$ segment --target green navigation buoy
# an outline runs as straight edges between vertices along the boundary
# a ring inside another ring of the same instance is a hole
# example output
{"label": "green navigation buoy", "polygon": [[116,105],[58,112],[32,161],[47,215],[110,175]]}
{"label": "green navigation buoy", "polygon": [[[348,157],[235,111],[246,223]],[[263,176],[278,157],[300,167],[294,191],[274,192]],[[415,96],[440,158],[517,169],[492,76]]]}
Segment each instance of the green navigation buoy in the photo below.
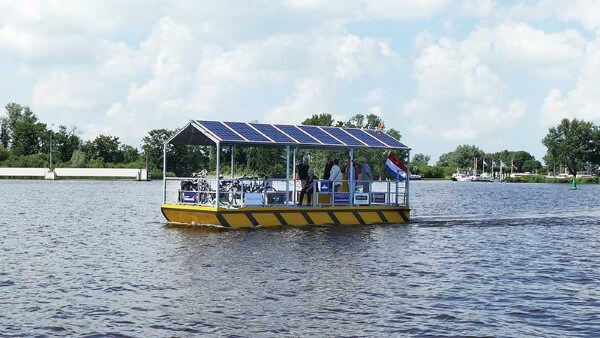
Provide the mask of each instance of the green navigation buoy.
{"label": "green navigation buoy", "polygon": [[576,190],[577,188],[577,184],[575,176],[572,181],[572,190]]}

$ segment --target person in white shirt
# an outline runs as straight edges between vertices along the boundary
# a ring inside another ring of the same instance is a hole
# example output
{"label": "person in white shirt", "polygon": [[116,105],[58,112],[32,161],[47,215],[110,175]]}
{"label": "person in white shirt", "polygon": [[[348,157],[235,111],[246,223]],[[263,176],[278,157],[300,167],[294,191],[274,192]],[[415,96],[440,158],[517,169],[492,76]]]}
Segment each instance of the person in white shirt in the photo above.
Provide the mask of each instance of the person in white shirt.
{"label": "person in white shirt", "polygon": [[339,166],[339,160],[335,159],[331,168],[330,173],[329,179],[333,184],[333,190],[334,192],[338,192],[342,183],[342,174],[341,169]]}

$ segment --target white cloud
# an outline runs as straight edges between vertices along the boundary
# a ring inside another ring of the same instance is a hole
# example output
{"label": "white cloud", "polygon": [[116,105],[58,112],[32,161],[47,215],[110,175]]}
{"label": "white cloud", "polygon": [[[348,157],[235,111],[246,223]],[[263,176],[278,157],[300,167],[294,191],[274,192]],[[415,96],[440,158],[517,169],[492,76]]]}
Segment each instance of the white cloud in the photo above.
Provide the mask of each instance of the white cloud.
{"label": "white cloud", "polygon": [[473,31],[462,43],[462,48],[470,51],[474,54],[491,62],[507,65],[513,68],[521,68],[529,72],[533,72],[537,75],[549,76],[553,75],[568,76],[576,69],[583,55],[583,51],[586,41],[576,30],[570,29],[555,33],[548,33],[539,29],[535,29],[524,23],[507,23],[492,27],[481,27]]}
{"label": "white cloud", "polygon": [[366,0],[356,1],[334,0],[329,1],[307,0],[286,0],[287,5],[296,9],[317,11],[326,13],[349,20],[382,19],[408,19],[427,18],[438,14],[452,2],[448,0],[422,0],[418,1],[406,0]]}
{"label": "white cloud", "polygon": [[[434,148],[440,137],[455,140],[474,140],[484,133],[511,130],[526,118],[527,105],[538,105],[550,87],[542,110],[548,122],[575,111],[582,116],[595,117],[598,67],[593,63],[599,58],[596,45],[585,41],[589,32],[576,23],[593,30],[600,27],[598,4],[592,1],[543,0],[510,4],[494,0],[401,0],[315,1],[311,0],[255,1],[250,4],[229,0],[147,2],[138,0],[76,1],[52,0],[12,1],[0,0],[0,71],[13,70],[15,89],[0,85],[0,98],[11,101],[15,91],[44,119],[87,127],[86,135],[110,132],[135,145],[149,128],[173,128],[191,118],[203,118],[299,122],[309,114],[330,111],[338,120],[358,112],[382,114],[390,127],[400,128],[405,136],[430,135],[417,140]],[[514,93],[522,80],[544,90],[542,94]],[[423,27],[423,33],[407,37],[413,29],[407,25]],[[570,81],[578,83],[574,89],[564,88]],[[406,71],[413,64],[413,79]]]}
{"label": "white cloud", "polygon": [[[421,53],[415,62],[414,76],[418,84],[418,93],[416,97],[405,104],[403,111],[410,124],[410,134],[424,136],[440,135],[445,139],[457,141],[472,141],[484,134],[499,131],[508,126],[516,124],[525,116],[527,106],[523,99],[518,97],[508,97],[508,85],[497,69],[507,69],[519,71],[525,76],[533,75],[541,79],[572,78],[584,57],[585,39],[576,31],[572,29],[554,33],[548,33],[539,29],[535,29],[523,23],[506,23],[489,27],[479,26],[462,41],[455,41],[443,38],[436,42],[430,33],[424,32],[415,37],[415,45]],[[557,97],[561,93],[553,93],[553,96],[547,99],[547,106],[557,105]]]}
{"label": "white cloud", "polygon": [[572,90],[566,93],[557,88],[553,88],[548,94],[545,99],[541,109],[543,120],[546,126],[549,126],[557,123],[564,118],[578,118],[600,122],[600,86],[600,30],[596,34],[596,39],[588,44],[585,49],[585,54],[580,69],[576,85]]}
{"label": "white cloud", "polygon": [[369,114],[373,114],[384,117],[385,113],[384,102],[385,104],[385,90],[381,87],[377,87],[367,93],[367,95],[362,99],[370,106],[366,109]]}
{"label": "white cloud", "polygon": [[465,48],[465,43],[456,42],[442,38],[438,43],[425,48],[415,63],[414,75],[418,84],[418,96],[407,102],[403,110],[410,123],[410,133],[423,136],[440,135],[446,139],[456,141],[470,141],[485,133],[518,121],[525,112],[525,105],[521,100],[514,98],[505,104],[505,89],[498,74],[489,67],[480,56],[472,52],[471,48]]}
{"label": "white cloud", "polygon": [[329,111],[331,103],[329,96],[331,88],[331,83],[323,79],[317,78],[307,78],[299,80],[292,96],[287,97],[283,105],[274,108],[266,114],[265,121],[275,123],[290,123],[299,124],[305,118],[313,114]]}
{"label": "white cloud", "polygon": [[94,107],[95,103],[94,97],[96,93],[101,91],[101,87],[98,83],[90,82],[87,76],[76,70],[68,71],[52,72],[50,76],[38,82],[33,88],[33,102],[34,106],[39,107],[42,111],[58,109],[57,110],[65,109],[69,111],[88,111]]}
{"label": "white cloud", "polygon": [[491,15],[501,20],[509,20],[530,21],[542,22],[549,19],[558,19],[559,21],[567,23],[578,22],[590,30],[594,30],[600,27],[600,3],[596,0],[540,0],[528,2],[520,2],[514,5],[502,8]]}
{"label": "white cloud", "polygon": [[353,80],[364,74],[371,75],[376,75],[381,74],[385,71],[399,67],[401,60],[396,52],[393,51],[385,41],[371,38],[362,38],[358,36],[350,34],[345,35],[339,34],[332,36],[327,36],[318,38],[318,44],[313,52],[328,56],[333,60],[335,68],[334,77],[346,80]]}

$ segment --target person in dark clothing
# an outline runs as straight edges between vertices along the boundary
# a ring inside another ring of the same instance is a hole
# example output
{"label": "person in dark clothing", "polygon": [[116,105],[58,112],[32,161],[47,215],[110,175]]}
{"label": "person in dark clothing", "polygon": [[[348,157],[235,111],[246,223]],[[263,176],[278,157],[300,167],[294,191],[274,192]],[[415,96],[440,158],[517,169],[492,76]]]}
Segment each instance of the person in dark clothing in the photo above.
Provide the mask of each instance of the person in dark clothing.
{"label": "person in dark clothing", "polygon": [[309,160],[310,161],[308,156],[304,156],[302,161],[297,167],[297,171],[296,175],[297,175],[296,179],[302,181],[308,179],[309,164]]}
{"label": "person in dark clothing", "polygon": [[[301,163],[297,165],[296,175],[295,179],[300,181],[301,185],[301,189],[304,187],[309,177],[308,175],[309,167],[309,162],[310,160],[308,156],[304,156]],[[298,201],[301,206],[302,200],[302,194],[299,201]]]}
{"label": "person in dark clothing", "polygon": [[[314,175],[314,171],[311,169],[308,170],[308,178],[304,183],[300,192],[299,201],[298,205],[301,206],[305,194],[307,197],[307,203],[306,205],[310,206],[312,203],[312,196],[314,192],[314,182],[318,181],[318,177]],[[318,192],[318,188],[317,186],[317,190]]]}
{"label": "person in dark clothing", "polygon": [[331,156],[327,156],[326,159],[326,163],[324,168],[323,179],[325,180],[329,180],[330,176],[330,172],[333,165],[333,161]]}
{"label": "person in dark clothing", "polygon": [[[329,180],[330,178],[331,169],[333,165],[333,160],[331,156],[327,156],[326,159],[326,163],[324,168],[323,179],[325,180]],[[328,182],[329,191],[331,191],[332,185],[329,183]]]}

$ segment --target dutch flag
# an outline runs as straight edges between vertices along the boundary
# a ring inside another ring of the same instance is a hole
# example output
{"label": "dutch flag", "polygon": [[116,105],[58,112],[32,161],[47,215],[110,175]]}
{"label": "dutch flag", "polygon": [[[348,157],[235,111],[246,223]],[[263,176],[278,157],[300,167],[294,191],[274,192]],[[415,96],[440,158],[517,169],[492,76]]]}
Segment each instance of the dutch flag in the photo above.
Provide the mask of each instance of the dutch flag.
{"label": "dutch flag", "polygon": [[390,177],[395,179],[402,180],[406,179],[406,174],[407,176],[408,171],[407,167],[402,163],[390,152],[387,159],[384,170]]}

